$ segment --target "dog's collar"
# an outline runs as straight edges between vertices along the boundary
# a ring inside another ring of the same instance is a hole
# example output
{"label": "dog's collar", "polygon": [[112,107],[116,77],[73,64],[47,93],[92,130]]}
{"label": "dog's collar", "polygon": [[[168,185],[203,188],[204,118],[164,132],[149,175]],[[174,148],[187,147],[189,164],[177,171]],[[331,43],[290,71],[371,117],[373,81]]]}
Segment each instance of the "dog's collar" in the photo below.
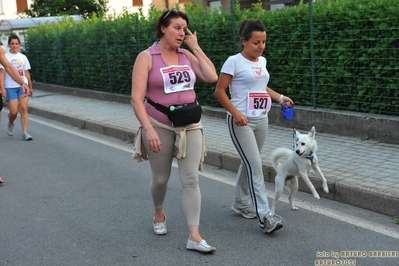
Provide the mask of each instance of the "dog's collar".
{"label": "dog's collar", "polygon": [[313,155],[313,151],[310,151],[309,156],[308,154],[305,158],[310,160],[311,164],[313,164],[313,160],[314,156]]}

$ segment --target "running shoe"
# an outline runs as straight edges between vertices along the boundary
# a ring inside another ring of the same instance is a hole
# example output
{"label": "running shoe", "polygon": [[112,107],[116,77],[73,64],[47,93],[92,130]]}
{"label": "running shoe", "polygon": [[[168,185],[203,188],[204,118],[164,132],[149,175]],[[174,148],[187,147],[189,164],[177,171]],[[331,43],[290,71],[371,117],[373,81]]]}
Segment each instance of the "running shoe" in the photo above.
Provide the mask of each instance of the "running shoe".
{"label": "running shoe", "polygon": [[11,125],[9,122],[8,124],[8,134],[9,136],[13,136],[14,132],[14,125]]}
{"label": "running shoe", "polygon": [[255,210],[252,209],[248,207],[242,208],[244,209],[238,208],[233,205],[231,208],[234,212],[242,216],[247,219],[252,219],[256,218],[256,214]]}
{"label": "running shoe", "polygon": [[282,220],[283,220],[280,216],[276,215],[272,215],[268,213],[264,218],[263,221],[264,222],[263,226],[264,227],[260,226],[262,229],[264,233],[268,233],[268,234],[280,229],[283,227]]}
{"label": "running shoe", "polygon": [[32,136],[28,133],[26,132],[25,131],[22,135],[23,140],[28,141],[33,140]]}

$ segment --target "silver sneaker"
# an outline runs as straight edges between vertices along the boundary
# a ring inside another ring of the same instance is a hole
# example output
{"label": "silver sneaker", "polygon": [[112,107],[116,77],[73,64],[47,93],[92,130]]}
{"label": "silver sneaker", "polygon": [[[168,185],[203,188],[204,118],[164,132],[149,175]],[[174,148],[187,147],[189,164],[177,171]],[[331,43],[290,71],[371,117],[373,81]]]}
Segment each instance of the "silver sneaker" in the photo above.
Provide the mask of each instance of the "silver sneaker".
{"label": "silver sneaker", "polygon": [[26,132],[25,131],[22,135],[22,139],[26,141],[28,141],[33,140],[32,136],[28,133]]}
{"label": "silver sneaker", "polygon": [[166,216],[165,215],[165,220],[163,222],[155,223],[155,219],[154,217],[153,225],[153,229],[155,234],[159,235],[163,235],[167,234],[166,220]]}
{"label": "silver sneaker", "polygon": [[14,123],[12,126],[9,122],[8,124],[8,134],[9,136],[13,136],[14,132]]}
{"label": "silver sneaker", "polygon": [[264,233],[268,233],[268,234],[280,229],[283,227],[282,220],[283,222],[283,218],[281,216],[275,215],[271,215],[269,212],[263,219],[264,224],[262,228],[262,225],[261,227]]}
{"label": "silver sneaker", "polygon": [[217,250],[216,249],[216,248],[209,245],[207,243],[204,239],[200,242],[199,243],[188,239],[187,242],[187,246],[186,246],[188,250],[197,251],[201,253],[211,253]]}
{"label": "silver sneaker", "polygon": [[233,205],[231,208],[234,212],[242,216],[247,219],[252,219],[256,218],[256,214],[255,210],[252,209],[248,207],[242,209],[238,208]]}

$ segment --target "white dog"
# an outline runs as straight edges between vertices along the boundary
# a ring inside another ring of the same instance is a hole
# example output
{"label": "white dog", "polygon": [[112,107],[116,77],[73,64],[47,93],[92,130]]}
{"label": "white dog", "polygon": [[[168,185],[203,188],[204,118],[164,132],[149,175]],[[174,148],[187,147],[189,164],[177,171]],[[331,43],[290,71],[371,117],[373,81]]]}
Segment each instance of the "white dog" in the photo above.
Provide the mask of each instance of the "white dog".
{"label": "white dog", "polygon": [[[317,144],[315,138],[315,127],[312,127],[308,134],[301,134],[295,130],[296,140],[295,147],[295,151],[285,148],[278,148],[273,151],[271,155],[272,166],[276,170],[277,174],[275,178],[275,193],[271,211],[274,215],[276,201],[279,199],[283,192],[285,184],[289,189],[289,200],[292,210],[296,211],[298,209],[293,202],[293,198],[298,189],[298,181],[297,176],[301,176],[310,189],[315,199],[320,199],[320,197],[310,180],[307,174],[311,167],[316,174],[316,176],[322,179],[323,183],[323,190],[327,193],[329,192],[326,180],[318,165],[318,159],[316,154],[317,148]],[[288,157],[288,159],[282,164],[280,164],[279,160]]]}

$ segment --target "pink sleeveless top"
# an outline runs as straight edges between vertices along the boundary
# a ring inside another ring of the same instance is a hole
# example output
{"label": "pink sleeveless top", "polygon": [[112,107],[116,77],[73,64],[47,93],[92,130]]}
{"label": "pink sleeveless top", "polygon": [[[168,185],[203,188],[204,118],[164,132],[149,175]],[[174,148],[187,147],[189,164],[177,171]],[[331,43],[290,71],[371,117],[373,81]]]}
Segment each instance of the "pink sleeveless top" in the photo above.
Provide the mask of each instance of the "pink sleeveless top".
{"label": "pink sleeveless top", "polygon": [[[196,77],[191,65],[191,63],[189,59],[182,49],[178,48],[179,62],[179,66],[189,66],[184,72],[184,78],[176,79],[174,74],[168,76],[166,73],[162,74],[161,68],[167,67],[161,56],[161,54],[158,43],[156,41],[149,49],[152,59],[152,67],[149,73],[147,87],[146,97],[157,103],[161,104],[167,107],[171,105],[180,105],[192,102],[196,99],[196,95],[194,89],[168,93],[165,92],[165,84],[170,84],[170,82],[179,83],[183,83],[189,79],[191,83],[195,83]],[[145,102],[147,114],[156,120],[171,127],[172,123],[165,114],[157,110],[149,103]],[[174,80],[168,80],[170,78]]]}

